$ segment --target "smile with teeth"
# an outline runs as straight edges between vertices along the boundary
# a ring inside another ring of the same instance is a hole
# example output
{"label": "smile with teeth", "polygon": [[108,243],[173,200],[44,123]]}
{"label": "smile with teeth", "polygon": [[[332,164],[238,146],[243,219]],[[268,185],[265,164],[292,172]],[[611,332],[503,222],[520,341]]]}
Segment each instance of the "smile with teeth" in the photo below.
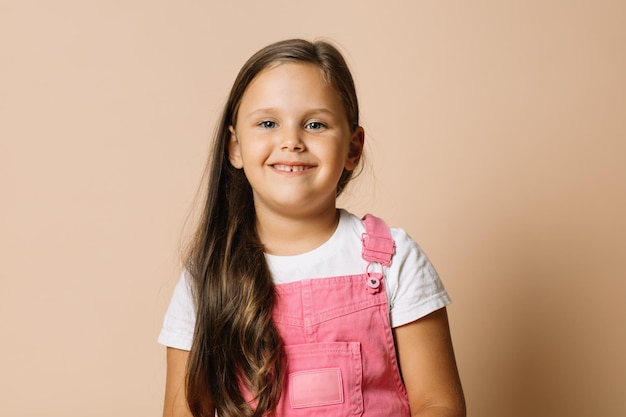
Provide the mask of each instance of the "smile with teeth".
{"label": "smile with teeth", "polygon": [[276,164],[272,166],[274,167],[273,168],[279,171],[290,172],[301,172],[307,170],[311,168],[311,166],[303,165],[290,165],[280,164]]}

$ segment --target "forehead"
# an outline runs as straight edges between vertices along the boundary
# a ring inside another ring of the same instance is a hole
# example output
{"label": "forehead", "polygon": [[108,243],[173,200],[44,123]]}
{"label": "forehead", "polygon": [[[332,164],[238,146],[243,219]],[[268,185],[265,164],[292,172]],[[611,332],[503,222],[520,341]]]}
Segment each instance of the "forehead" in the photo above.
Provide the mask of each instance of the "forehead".
{"label": "forehead", "polygon": [[321,68],[317,65],[309,63],[298,63],[286,62],[264,69],[253,79],[244,92],[240,105],[240,112],[254,110],[249,107],[282,107],[294,109],[308,106],[322,106],[342,109],[342,100],[336,88],[327,81]]}
{"label": "forehead", "polygon": [[285,61],[272,64],[260,71],[251,81],[246,90],[251,88],[258,84],[292,80],[307,81],[330,86],[330,84],[321,67],[315,63],[301,62],[295,62]]}

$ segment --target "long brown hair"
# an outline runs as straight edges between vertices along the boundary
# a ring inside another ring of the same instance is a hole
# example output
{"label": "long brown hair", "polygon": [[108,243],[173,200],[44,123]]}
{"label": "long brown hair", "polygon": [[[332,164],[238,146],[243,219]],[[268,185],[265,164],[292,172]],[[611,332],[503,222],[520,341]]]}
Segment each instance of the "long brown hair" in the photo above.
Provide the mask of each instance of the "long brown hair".
{"label": "long brown hair", "polygon": [[[256,231],[256,218],[251,187],[242,170],[236,169],[230,164],[228,156],[229,126],[235,125],[239,105],[250,82],[264,69],[287,62],[313,63],[319,67],[325,81],[335,88],[341,96],[351,130],[355,130],[359,124],[359,111],[354,82],[345,61],[339,51],[329,43],[321,41],[316,42],[294,39],[274,43],[260,50],[245,63],[235,81],[219,122],[209,163],[208,180],[205,205],[186,260],[196,309],[196,325],[187,370],[186,388],[188,405],[195,417],[212,416],[210,404],[214,406],[220,416],[260,417],[274,411],[280,398],[284,371],[283,353],[280,336],[272,320],[272,308],[274,300],[273,282],[264,255],[264,249]],[[341,192],[352,176],[352,171],[344,170],[337,187],[337,195]],[[247,399],[242,392],[242,386],[252,397]]]}

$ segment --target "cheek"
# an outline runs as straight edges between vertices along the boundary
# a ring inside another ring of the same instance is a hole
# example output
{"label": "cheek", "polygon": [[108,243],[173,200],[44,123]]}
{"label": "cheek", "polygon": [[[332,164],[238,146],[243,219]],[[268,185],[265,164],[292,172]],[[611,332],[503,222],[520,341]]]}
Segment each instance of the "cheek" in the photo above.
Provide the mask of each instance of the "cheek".
{"label": "cheek", "polygon": [[241,154],[243,159],[250,161],[254,159],[258,159],[263,154],[264,150],[263,141],[247,140],[241,143]]}
{"label": "cheek", "polygon": [[337,175],[339,175],[343,172],[348,156],[348,148],[341,145],[337,145],[326,149],[326,159],[333,168],[333,170],[337,172]]}
{"label": "cheek", "polygon": [[338,162],[344,163],[346,160],[349,154],[350,149],[349,148],[349,143],[345,141],[339,141],[336,144],[333,149],[334,157]]}

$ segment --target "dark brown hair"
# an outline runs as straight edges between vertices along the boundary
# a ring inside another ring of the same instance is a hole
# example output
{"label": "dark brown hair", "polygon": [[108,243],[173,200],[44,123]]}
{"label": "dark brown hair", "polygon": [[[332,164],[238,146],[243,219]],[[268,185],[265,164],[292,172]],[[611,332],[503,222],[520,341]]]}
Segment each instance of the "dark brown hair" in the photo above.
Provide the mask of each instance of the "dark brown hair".
{"label": "dark brown hair", "polygon": [[[334,87],[341,96],[350,128],[353,132],[359,125],[359,109],[353,80],[345,61],[339,51],[329,43],[320,41],[316,42],[295,39],[274,43],[260,50],[245,63],[235,80],[217,128],[208,168],[208,186],[204,208],[186,260],[186,265],[191,277],[191,287],[196,309],[196,325],[187,370],[186,388],[188,405],[195,417],[209,416],[213,405],[220,416],[262,416],[274,411],[280,398],[284,369],[283,351],[279,334],[272,321],[272,308],[274,300],[273,282],[264,255],[264,249],[256,231],[256,218],[251,187],[242,170],[236,169],[229,163],[228,146],[230,138],[229,126],[235,125],[239,105],[249,84],[263,70],[286,62],[311,63],[319,67],[325,81]],[[337,195],[341,192],[352,176],[352,171],[344,170],[337,186]],[[245,397],[242,390],[250,393]]]}

